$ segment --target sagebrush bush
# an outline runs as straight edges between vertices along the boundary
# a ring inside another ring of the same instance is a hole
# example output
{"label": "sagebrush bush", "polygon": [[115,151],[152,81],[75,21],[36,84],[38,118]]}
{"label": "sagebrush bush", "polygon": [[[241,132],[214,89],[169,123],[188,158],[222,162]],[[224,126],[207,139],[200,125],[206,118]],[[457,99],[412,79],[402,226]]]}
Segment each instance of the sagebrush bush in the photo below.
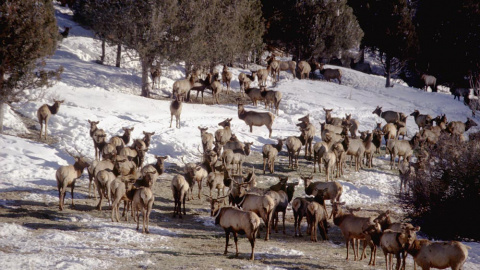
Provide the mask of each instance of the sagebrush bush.
{"label": "sagebrush bush", "polygon": [[428,157],[420,158],[415,166],[415,172],[402,176],[407,178],[410,190],[404,198],[404,206],[413,222],[422,227],[422,231],[433,237],[443,239],[460,239],[467,238],[480,240],[480,233],[478,221],[480,210],[480,133],[470,135],[470,141],[462,142],[448,135],[443,135],[435,147],[431,147],[427,150]]}

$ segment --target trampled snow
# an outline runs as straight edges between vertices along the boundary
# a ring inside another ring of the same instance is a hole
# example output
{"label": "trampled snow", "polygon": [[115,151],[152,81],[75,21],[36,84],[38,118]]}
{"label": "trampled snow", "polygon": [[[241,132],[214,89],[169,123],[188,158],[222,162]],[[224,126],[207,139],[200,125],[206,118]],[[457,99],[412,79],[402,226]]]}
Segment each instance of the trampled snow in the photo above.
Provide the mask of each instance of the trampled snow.
{"label": "trampled snow", "polygon": [[[470,112],[462,102],[453,101],[452,96],[441,93],[428,93],[399,84],[391,88],[384,88],[385,79],[379,76],[369,75],[343,68],[343,85],[330,82],[292,79],[291,73],[282,73],[280,82],[273,88],[283,93],[280,111],[274,122],[272,138],[268,139],[268,130],[264,127],[254,127],[254,133],[249,133],[249,127],[237,117],[237,108],[234,104],[220,105],[184,104],[180,129],[169,128],[170,122],[169,101],[143,98],[139,96],[141,77],[137,61],[125,61],[121,69],[108,65],[99,65],[95,63],[100,53],[100,42],[92,38],[94,34],[77,25],[70,32],[70,36],[62,42],[57,51],[48,64],[54,66],[63,65],[65,69],[61,82],[46,90],[45,99],[14,105],[25,116],[36,121],[36,112],[40,105],[51,102],[51,98],[65,99],[58,114],[50,119],[48,129],[49,135],[60,139],[59,143],[52,146],[9,135],[0,135],[0,192],[37,190],[21,199],[45,204],[58,201],[55,172],[59,166],[73,164],[73,159],[65,152],[77,150],[93,158],[94,154],[87,119],[100,121],[99,127],[105,130],[109,136],[122,134],[121,127],[134,127],[132,138],[143,138],[142,131],[155,131],[145,163],[154,163],[154,155],[169,155],[166,166],[173,164],[182,165],[181,158],[188,162],[198,160],[199,133],[198,126],[205,126],[212,132],[218,128],[217,124],[227,118],[232,118],[232,128],[240,141],[254,141],[253,151],[260,151],[264,143],[275,143],[275,138],[284,138],[298,134],[297,119],[308,114],[318,130],[314,141],[319,141],[320,122],[324,121],[325,114],[323,108],[334,109],[333,115],[340,117],[350,114],[361,123],[360,130],[372,130],[381,119],[372,112],[378,104],[385,110],[412,112],[417,108],[422,113],[433,115],[446,114],[449,121],[465,121]],[[0,260],[4,269],[49,269],[55,267],[65,269],[111,268],[115,257],[131,257],[141,254],[142,250],[132,247],[131,243],[167,249],[175,233],[151,223],[151,235],[138,234],[133,223],[112,223],[105,219],[98,219],[84,213],[70,216],[71,222],[84,222],[90,224],[87,231],[62,231],[51,229],[36,231],[18,224],[0,223]],[[385,156],[374,160],[374,168],[355,172],[351,170],[339,181],[345,188],[341,199],[348,204],[388,204],[398,190],[399,182],[398,174],[384,172],[388,169]],[[172,66],[162,75],[161,90],[154,90],[154,94],[168,96],[173,82],[184,77],[182,66]],[[28,132],[27,128],[11,110],[7,107],[5,125],[8,134],[19,134]],[[478,269],[480,265],[480,243],[465,243],[472,247],[465,269]],[[264,256],[270,253],[285,256],[302,256],[302,251],[286,250],[271,247]],[[68,19],[71,12],[57,6],[57,15],[64,25],[75,25]],[[232,69],[233,76],[232,91],[238,91],[239,85],[236,79],[242,69]],[[214,226],[213,221],[203,213],[197,220],[207,226]],[[418,129],[413,120],[407,122],[408,136],[413,135]],[[0,207],[16,208],[11,201],[0,199]],[[272,177],[262,177],[262,183],[275,183],[276,179]],[[262,105],[256,108],[248,104],[246,110],[263,110]],[[87,194],[77,192],[74,198],[86,198]],[[89,185],[83,180],[79,180],[76,185]],[[110,56],[115,54],[110,47]],[[393,206],[393,211],[401,211]],[[113,61],[111,56],[107,61]]]}

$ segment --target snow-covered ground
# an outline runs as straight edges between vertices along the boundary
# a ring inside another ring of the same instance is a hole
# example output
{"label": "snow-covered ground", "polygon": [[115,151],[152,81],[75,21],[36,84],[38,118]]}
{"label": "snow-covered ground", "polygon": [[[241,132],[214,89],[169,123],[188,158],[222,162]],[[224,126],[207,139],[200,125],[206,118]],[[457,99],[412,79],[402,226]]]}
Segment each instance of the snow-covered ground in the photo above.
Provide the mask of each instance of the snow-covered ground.
{"label": "snow-covered ground", "polygon": [[[52,146],[8,135],[0,135],[0,192],[34,190],[25,200],[42,203],[58,202],[58,193],[56,189],[55,172],[59,166],[70,164],[74,161],[65,151],[76,149],[93,158],[94,154],[87,119],[100,121],[99,127],[105,130],[109,136],[122,134],[121,127],[134,127],[132,138],[143,138],[142,131],[155,131],[147,156],[146,163],[152,163],[155,155],[168,155],[167,167],[171,164],[182,164],[181,157],[188,161],[198,161],[197,147],[200,143],[198,126],[206,126],[212,132],[218,128],[217,124],[227,118],[233,118],[232,129],[240,140],[254,142],[253,151],[260,151],[264,143],[273,143],[278,136],[283,138],[298,134],[297,119],[309,113],[318,131],[325,115],[323,108],[334,109],[333,115],[340,117],[350,114],[360,122],[360,130],[372,129],[382,119],[371,113],[378,104],[385,110],[392,110],[410,113],[417,108],[421,113],[433,115],[446,114],[449,121],[465,121],[470,112],[462,102],[454,101],[452,96],[439,93],[428,93],[397,84],[392,88],[384,88],[385,81],[383,77],[363,74],[349,69],[343,69],[343,85],[320,81],[291,79],[291,73],[282,73],[280,82],[273,88],[283,93],[280,111],[274,122],[272,139],[268,139],[268,130],[264,127],[254,127],[254,133],[249,133],[249,129],[242,120],[237,119],[237,105],[213,105],[184,104],[180,129],[170,128],[169,101],[146,99],[138,96],[140,92],[140,75],[137,62],[125,60],[121,69],[106,65],[102,66],[95,63],[100,54],[100,43],[92,38],[93,34],[79,26],[75,26],[49,62],[51,66],[63,65],[65,70],[61,81],[47,90],[47,96],[42,100],[14,105],[25,116],[35,120],[38,107],[54,98],[65,100],[58,113],[49,120],[49,136],[59,138],[59,142]],[[128,244],[134,241],[139,245],[154,245],[167,249],[175,233],[151,224],[151,235],[139,235],[133,228],[133,224],[112,224],[108,220],[92,218],[87,212],[70,217],[72,222],[87,222],[91,224],[88,231],[69,231],[47,230],[34,234],[32,230],[19,224],[0,223],[0,260],[4,269],[27,268],[51,268],[74,269],[107,268],[111,266],[108,261],[99,260],[92,252],[110,252],[113,257],[135,256],[139,251]],[[342,200],[349,204],[388,204],[397,190],[399,182],[398,176],[378,170],[371,170],[348,174],[340,182],[345,188]],[[163,73],[161,90],[155,89],[156,94],[167,95],[174,81],[184,76],[180,67],[173,66]],[[5,123],[6,133],[19,134],[29,132],[12,110],[7,107]],[[467,243],[472,249],[464,269],[480,269],[480,243]],[[56,6],[60,26],[76,25],[68,19],[71,11]],[[238,74],[244,70],[232,68],[233,77],[232,88],[238,92]],[[272,247],[269,252],[298,256],[301,252],[296,253]],[[0,207],[17,208],[11,201],[2,199],[0,194]],[[417,127],[410,118],[407,125],[409,135],[415,134]],[[382,170],[385,163],[375,159],[374,166]],[[109,249],[107,239],[115,239],[115,249]],[[86,198],[86,194],[76,192],[75,198]],[[260,105],[257,109],[247,104],[246,109],[263,110]],[[109,62],[113,61],[114,51],[110,51]],[[14,253],[3,252],[8,248],[18,251]],[[206,226],[214,226],[209,220],[204,220]],[[267,176],[264,181],[275,181]],[[318,132],[315,141],[321,140]],[[393,211],[401,211],[395,205]],[[48,238],[49,246],[43,245]]]}

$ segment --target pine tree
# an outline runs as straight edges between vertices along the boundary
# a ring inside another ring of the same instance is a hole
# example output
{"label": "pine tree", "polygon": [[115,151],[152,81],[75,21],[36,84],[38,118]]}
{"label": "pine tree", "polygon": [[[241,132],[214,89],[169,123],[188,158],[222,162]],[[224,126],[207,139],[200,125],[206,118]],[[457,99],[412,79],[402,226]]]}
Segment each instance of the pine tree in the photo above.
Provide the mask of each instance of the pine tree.
{"label": "pine tree", "polygon": [[0,1],[0,48],[0,132],[3,132],[3,116],[5,104],[16,101],[21,101],[24,97],[24,89],[37,88],[51,84],[53,78],[57,78],[63,69],[60,68],[55,71],[46,71],[43,67],[43,59],[48,56],[53,54],[56,48],[57,40],[59,34],[53,8],[52,0],[24,0],[20,1]]}
{"label": "pine tree", "polygon": [[[278,3],[274,3],[264,0],[264,10],[267,22],[267,42],[286,47],[290,53],[294,54],[300,59],[304,59],[320,57],[340,56],[345,52],[353,48],[358,47],[363,36],[363,33],[353,13],[352,8],[348,6],[346,0],[317,0],[311,1],[303,0]],[[273,7],[273,12],[268,11],[270,3]]]}
{"label": "pine tree", "polygon": [[442,81],[458,82],[462,80],[465,76],[478,74],[480,70],[480,35],[478,35],[480,28],[480,2],[472,0],[453,1],[439,0],[435,1],[431,0],[423,0],[418,2],[418,9],[416,15],[416,20],[419,38],[420,52],[417,62],[420,69],[435,75]]}
{"label": "pine tree", "polygon": [[386,75],[386,87],[391,87],[390,83],[391,75],[398,72],[403,68],[405,61],[415,56],[417,49],[417,39],[414,25],[412,21],[412,11],[407,4],[407,0],[367,0],[363,1],[355,0],[348,1],[355,8],[363,30],[365,31],[365,36],[362,42],[364,46],[367,46],[375,50],[376,48],[380,53],[382,62],[384,66]]}

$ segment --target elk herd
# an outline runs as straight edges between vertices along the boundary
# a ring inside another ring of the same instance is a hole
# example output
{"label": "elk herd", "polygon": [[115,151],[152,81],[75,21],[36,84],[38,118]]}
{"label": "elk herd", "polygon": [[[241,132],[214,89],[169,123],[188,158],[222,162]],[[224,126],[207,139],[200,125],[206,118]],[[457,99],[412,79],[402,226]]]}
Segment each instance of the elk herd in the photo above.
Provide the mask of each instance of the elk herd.
{"label": "elk herd", "polygon": [[[350,246],[353,251],[354,260],[366,259],[366,246],[370,247],[371,253],[369,265],[375,265],[376,246],[381,247],[385,257],[387,270],[393,269],[392,254],[396,256],[396,268],[405,267],[405,259],[408,253],[423,270],[431,267],[460,269],[468,256],[468,247],[456,241],[436,242],[415,239],[419,228],[407,223],[392,222],[390,210],[373,217],[363,217],[355,214],[356,209],[344,208],[345,202],[340,201],[344,189],[337,179],[344,175],[347,167],[347,156],[351,156],[348,166],[357,172],[365,168],[372,168],[374,156],[379,154],[383,142],[385,150],[390,156],[391,169],[396,168],[397,156],[400,172],[410,166],[411,158],[418,147],[427,151],[437,143],[440,137],[450,135],[452,139],[461,139],[464,132],[477,124],[468,117],[466,123],[455,121],[447,122],[447,117],[442,115],[434,117],[423,114],[416,110],[409,115],[394,111],[385,111],[378,105],[372,113],[385,121],[384,125],[380,122],[370,130],[360,131],[361,123],[348,114],[343,117],[335,116],[332,109],[323,108],[325,119],[320,124],[319,134],[309,114],[298,119],[299,134],[277,139],[276,143],[262,145],[261,152],[263,159],[263,174],[274,174],[282,165],[276,160],[285,147],[288,158],[288,169],[300,171],[306,196],[293,198],[298,181],[288,182],[288,177],[279,177],[279,182],[267,188],[257,188],[258,177],[253,167],[245,172],[243,164],[250,159],[253,142],[241,142],[233,132],[230,117],[217,124],[221,127],[211,134],[206,127],[200,127],[200,161],[184,163],[184,172],[172,175],[170,184],[173,200],[173,218],[186,215],[186,200],[194,200],[194,186],[198,187],[198,200],[206,195],[211,215],[225,231],[226,240],[224,254],[226,254],[232,232],[238,257],[237,234],[245,234],[251,245],[250,259],[254,259],[255,241],[264,225],[265,240],[269,240],[272,231],[278,232],[279,212],[283,217],[283,234],[285,234],[285,215],[289,205],[294,213],[294,237],[303,236],[301,225],[304,216],[307,221],[307,232],[312,242],[317,242],[319,233],[323,240],[328,240],[328,228],[333,225],[338,226],[345,240],[348,261]],[[143,233],[149,233],[149,217],[155,201],[154,187],[160,176],[165,173],[164,163],[168,156],[155,156],[156,163],[144,165],[145,157],[155,132],[145,132],[142,139],[130,139],[134,128],[122,127],[123,135],[107,138],[106,132],[98,127],[99,121],[88,121],[96,159],[90,162],[84,157],[76,155],[74,165],[62,166],[55,172],[59,195],[59,209],[63,211],[66,188],[71,187],[72,205],[75,182],[86,167],[89,177],[89,196],[92,183],[97,192],[92,192],[98,201],[95,208],[101,212],[104,197],[110,206],[112,222],[120,222],[119,203],[124,202],[123,215],[127,221],[129,208],[139,230],[140,214],[143,220]],[[238,118],[245,122],[253,133],[253,126],[266,126],[272,138],[272,126],[282,98],[282,92],[265,89],[266,76],[270,75],[277,81],[279,70],[288,70],[294,74],[298,67],[302,78],[308,77],[313,68],[308,62],[278,61],[272,56],[268,61],[267,69],[239,75],[240,91],[248,96],[255,107],[258,101],[265,102],[265,108],[271,108],[273,112],[259,112],[246,110],[244,104],[237,98]],[[199,78],[195,72],[188,78],[174,83],[170,128],[175,115],[176,127],[180,129],[180,117],[183,101],[190,99],[191,90],[203,93],[206,89],[210,89],[216,103],[223,88],[221,81],[226,84],[226,95],[230,92],[231,73],[225,65],[221,74],[208,74],[205,79]],[[45,137],[49,117],[57,112],[62,101],[55,101],[54,106],[44,105],[37,112],[41,127],[45,122]],[[315,63],[314,67],[319,69],[327,81],[336,80],[341,83],[342,72],[337,69],[324,69],[322,65]],[[420,130],[407,140],[406,122],[410,115]],[[313,181],[318,168],[319,173],[325,172],[325,181]],[[313,172],[305,174],[306,169],[300,170],[300,165],[313,165]],[[260,88],[252,88],[251,84],[257,77]],[[330,201],[331,209],[329,214],[324,200]],[[202,193],[202,186],[208,187],[209,195]],[[305,160],[299,163],[302,146]],[[363,242],[363,250],[359,255],[359,244]],[[315,142],[316,136],[322,140]],[[216,196],[211,195],[217,189]]]}

